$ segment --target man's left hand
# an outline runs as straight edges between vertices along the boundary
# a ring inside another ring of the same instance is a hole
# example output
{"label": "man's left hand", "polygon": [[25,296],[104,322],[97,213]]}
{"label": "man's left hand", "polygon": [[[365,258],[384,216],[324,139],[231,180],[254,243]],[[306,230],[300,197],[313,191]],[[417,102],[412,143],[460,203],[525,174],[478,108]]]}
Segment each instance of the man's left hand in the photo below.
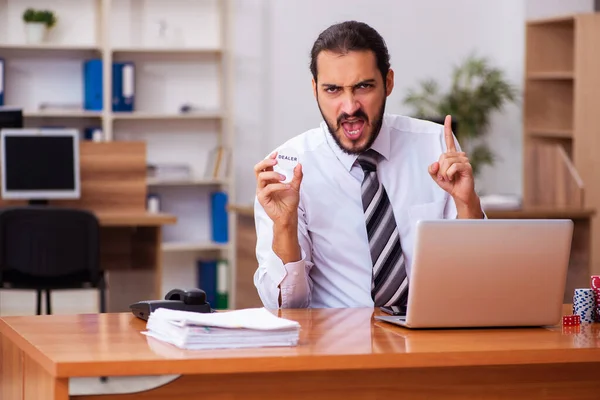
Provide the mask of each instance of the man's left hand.
{"label": "man's left hand", "polygon": [[445,117],[444,128],[444,134],[447,148],[446,152],[441,155],[438,161],[430,165],[428,171],[430,175],[439,186],[453,197],[457,207],[459,218],[482,218],[482,213],[479,198],[475,192],[473,170],[468,158],[464,152],[458,152],[456,148],[454,139],[451,128],[451,115]]}

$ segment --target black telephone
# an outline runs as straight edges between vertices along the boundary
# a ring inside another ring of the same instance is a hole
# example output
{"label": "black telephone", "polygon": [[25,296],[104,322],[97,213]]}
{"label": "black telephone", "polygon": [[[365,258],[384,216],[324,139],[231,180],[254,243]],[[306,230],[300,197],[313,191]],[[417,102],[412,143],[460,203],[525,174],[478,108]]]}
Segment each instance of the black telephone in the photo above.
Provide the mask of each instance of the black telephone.
{"label": "black telephone", "polygon": [[200,289],[195,288],[186,290],[178,289],[173,289],[166,294],[164,300],[151,300],[141,301],[130,305],[130,309],[135,316],[143,320],[147,321],[150,313],[159,308],[206,313],[215,312],[211,308],[210,304],[206,301],[206,293]]}

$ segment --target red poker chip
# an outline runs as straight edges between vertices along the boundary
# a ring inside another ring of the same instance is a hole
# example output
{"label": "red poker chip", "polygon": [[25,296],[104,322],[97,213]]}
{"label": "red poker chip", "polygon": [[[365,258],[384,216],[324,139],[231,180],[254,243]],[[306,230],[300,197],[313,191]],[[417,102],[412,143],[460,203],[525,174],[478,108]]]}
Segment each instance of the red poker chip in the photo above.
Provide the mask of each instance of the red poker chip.
{"label": "red poker chip", "polygon": [[600,275],[595,275],[591,276],[591,288],[594,289],[600,289]]}

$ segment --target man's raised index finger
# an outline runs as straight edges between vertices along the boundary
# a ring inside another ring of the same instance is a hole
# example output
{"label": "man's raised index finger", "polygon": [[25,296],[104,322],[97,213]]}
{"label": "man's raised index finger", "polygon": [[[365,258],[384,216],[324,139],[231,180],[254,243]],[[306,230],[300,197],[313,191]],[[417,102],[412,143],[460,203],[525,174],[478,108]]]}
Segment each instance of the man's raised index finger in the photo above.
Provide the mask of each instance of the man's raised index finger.
{"label": "man's raised index finger", "polygon": [[456,148],[452,132],[451,125],[451,117],[452,116],[448,115],[445,117],[444,126],[444,134],[447,147],[447,152],[456,152]]}

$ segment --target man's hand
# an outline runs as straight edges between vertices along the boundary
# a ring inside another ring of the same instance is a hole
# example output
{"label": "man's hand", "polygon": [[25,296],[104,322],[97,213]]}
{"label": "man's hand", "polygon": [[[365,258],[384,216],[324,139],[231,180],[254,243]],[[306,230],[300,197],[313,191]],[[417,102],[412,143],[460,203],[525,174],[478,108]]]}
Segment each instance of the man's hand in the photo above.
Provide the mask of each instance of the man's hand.
{"label": "man's hand", "polygon": [[277,163],[276,156],[276,152],[255,165],[254,169],[257,182],[257,198],[267,214],[275,224],[286,225],[297,222],[297,210],[299,203],[299,196],[300,186],[302,179],[302,169],[300,163],[295,167],[293,180],[288,184],[282,183],[285,178],[285,176],[273,170],[273,166]]}
{"label": "man's hand", "polygon": [[479,199],[474,188],[474,179],[472,167],[469,160],[464,152],[457,152],[451,128],[451,115],[445,117],[444,128],[444,134],[447,148],[446,152],[441,155],[438,161],[430,165],[428,171],[430,175],[440,187],[452,196],[456,204],[459,218],[482,218],[483,216]]}
{"label": "man's hand", "polygon": [[295,166],[293,180],[289,184],[281,183],[286,177],[273,170],[273,166],[277,163],[276,152],[256,164],[254,168],[257,184],[257,199],[273,223],[273,250],[284,264],[301,260],[301,252],[298,237],[298,209],[300,194],[300,187],[303,175],[301,164]]}

